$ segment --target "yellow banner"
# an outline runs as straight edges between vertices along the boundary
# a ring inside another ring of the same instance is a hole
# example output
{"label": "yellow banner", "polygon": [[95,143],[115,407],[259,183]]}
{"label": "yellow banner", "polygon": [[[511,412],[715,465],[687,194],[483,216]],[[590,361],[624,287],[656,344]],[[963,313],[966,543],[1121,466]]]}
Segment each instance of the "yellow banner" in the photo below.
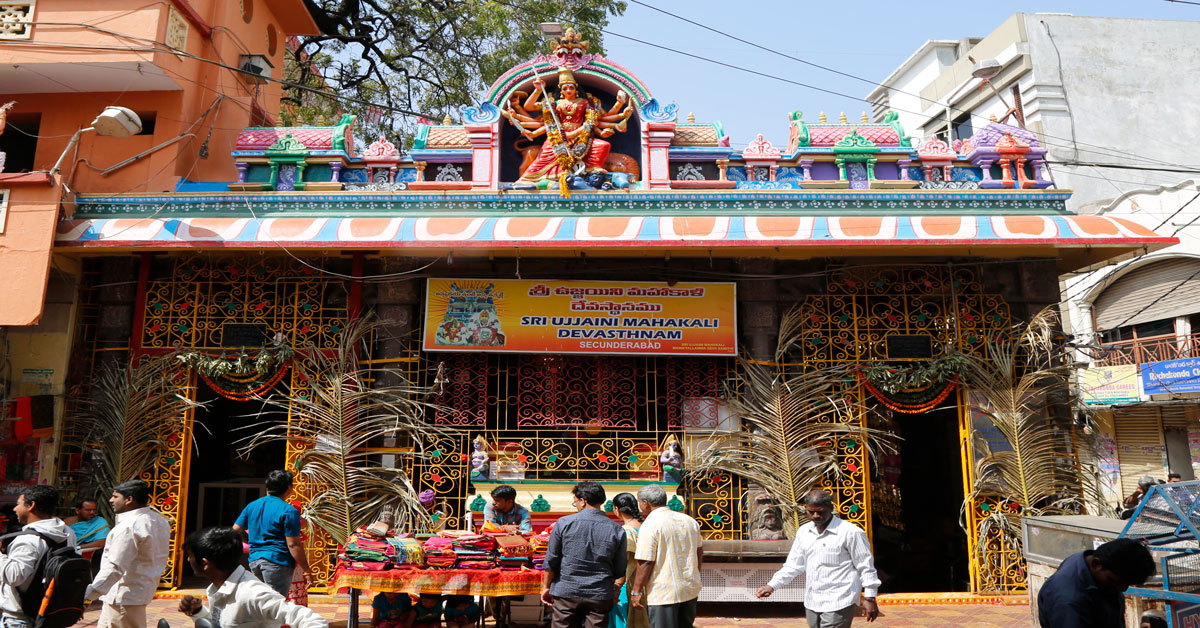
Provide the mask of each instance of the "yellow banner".
{"label": "yellow banner", "polygon": [[1139,381],[1137,365],[1121,365],[1117,366],[1095,367],[1079,371],[1079,383],[1084,402],[1090,404],[1130,403],[1139,401]]}
{"label": "yellow banner", "polygon": [[422,348],[427,351],[624,354],[736,356],[736,292],[734,283],[686,283],[528,280],[462,279],[428,279]]}

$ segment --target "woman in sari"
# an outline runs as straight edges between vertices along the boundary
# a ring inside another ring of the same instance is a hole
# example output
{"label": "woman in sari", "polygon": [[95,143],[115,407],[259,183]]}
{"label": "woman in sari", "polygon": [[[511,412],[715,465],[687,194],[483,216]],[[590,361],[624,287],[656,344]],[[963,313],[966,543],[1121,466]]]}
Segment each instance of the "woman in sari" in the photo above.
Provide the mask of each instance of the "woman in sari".
{"label": "woman in sari", "polygon": [[638,504],[635,496],[629,493],[620,493],[613,498],[613,507],[622,519],[627,541],[628,566],[624,585],[620,589],[609,618],[609,628],[650,628],[646,609],[633,607],[630,603],[629,591],[632,586],[636,563],[634,556],[641,523]]}

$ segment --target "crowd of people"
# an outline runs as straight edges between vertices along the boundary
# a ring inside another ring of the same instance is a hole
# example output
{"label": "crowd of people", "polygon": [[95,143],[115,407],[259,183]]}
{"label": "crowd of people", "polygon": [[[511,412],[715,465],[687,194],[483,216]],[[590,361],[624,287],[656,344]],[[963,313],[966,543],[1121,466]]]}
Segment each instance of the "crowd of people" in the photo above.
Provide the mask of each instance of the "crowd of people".
{"label": "crowd of people", "polygon": [[[668,495],[658,483],[612,497],[613,517],[603,511],[607,496],[601,483],[583,480],[571,489],[575,513],[558,518],[550,530],[542,570],[541,601],[546,605],[551,628],[691,628],[695,622],[704,553],[700,524],[690,516],[667,507]],[[146,611],[165,569],[170,548],[170,523],[149,504],[150,486],[135,479],[115,486],[108,501],[117,517],[114,526],[99,515],[97,500],[84,499],[75,504],[75,517],[57,519],[59,494],[49,486],[30,486],[18,497],[15,512],[24,532],[5,536],[0,561],[0,628],[32,628],[35,624],[23,597],[48,550],[70,545],[95,562],[95,573],[84,594],[86,603],[101,601],[98,628],[145,628]],[[286,501],[294,483],[292,473],[274,470],[266,479],[267,495],[247,505],[232,526],[211,528],[190,534],[182,547],[190,568],[209,582],[204,600],[186,595],[177,608],[189,617],[241,628],[327,628],[328,622],[313,611],[285,599],[294,580],[311,583],[311,571],[301,542],[299,511]],[[806,577],[804,608],[810,628],[847,628],[858,615],[873,622],[880,612],[875,600],[879,584],[866,534],[857,526],[836,516],[830,493],[814,489],[803,500],[809,520],[797,530],[785,563],[755,595],[765,599],[803,573]],[[1125,589],[1143,583],[1155,570],[1147,545],[1136,539],[1119,539],[1067,558],[1038,594],[1038,619],[1042,627],[1123,626]],[[478,623],[481,605],[471,596],[381,593],[372,599],[372,628],[467,628]],[[500,485],[484,511],[484,522],[510,534],[533,534],[533,519],[511,486]],[[1125,506],[1135,509],[1156,482],[1146,478]]]}
{"label": "crowd of people", "polygon": [[[90,582],[82,593],[80,611],[98,601],[102,603],[96,623],[99,628],[146,628],[146,607],[152,601],[168,562],[171,539],[171,524],[150,505],[151,487],[142,480],[130,480],[113,487],[108,501],[116,517],[113,526],[98,514],[96,499],[81,499],[75,506],[75,516],[66,521],[55,516],[60,500],[58,490],[44,485],[28,486],[18,497],[14,511],[22,531],[3,536],[0,557],[0,627],[5,628],[33,628],[39,624],[40,614],[55,587],[46,583],[47,553],[69,546],[96,565]],[[282,500],[293,483],[291,473],[275,472],[268,479],[268,497],[250,504],[234,526],[204,530],[189,535],[184,544],[185,557],[195,573],[209,581],[205,602],[189,595],[180,602],[179,609],[192,618],[213,620],[216,626],[237,626],[241,628],[276,628],[285,624],[295,628],[327,628],[328,622],[313,611],[286,601],[273,565],[297,560],[307,574],[307,563],[301,550],[297,559],[288,549],[299,547],[298,512],[288,504],[286,511],[268,499]],[[257,565],[261,578],[243,568],[245,532],[249,534],[252,560],[271,563]],[[36,588],[40,595],[28,595]]]}

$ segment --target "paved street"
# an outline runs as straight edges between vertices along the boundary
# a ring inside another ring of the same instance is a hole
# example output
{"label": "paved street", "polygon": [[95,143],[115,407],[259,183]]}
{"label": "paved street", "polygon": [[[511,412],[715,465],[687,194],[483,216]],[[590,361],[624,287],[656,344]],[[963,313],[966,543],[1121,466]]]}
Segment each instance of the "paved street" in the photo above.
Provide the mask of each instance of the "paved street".
{"label": "paved street", "polygon": [[[964,626],[975,628],[1027,628],[1031,626],[1028,606],[1022,603],[948,604],[906,604],[906,598],[881,598],[882,616],[870,626],[881,628],[960,628]],[[783,604],[702,604],[697,625],[703,628],[805,628],[802,611],[799,605]],[[333,626],[340,628],[345,626],[348,608],[347,596],[312,596],[309,605],[330,620]],[[154,626],[159,618],[166,618],[176,628],[188,628],[182,615],[175,610],[177,606],[177,593],[169,593],[173,598],[156,599],[151,605],[148,615],[148,626]],[[93,626],[100,615],[98,609],[88,612],[80,626]],[[369,605],[364,597],[360,613],[365,623],[370,617]],[[855,626],[867,626],[865,620],[860,619],[855,621]]]}

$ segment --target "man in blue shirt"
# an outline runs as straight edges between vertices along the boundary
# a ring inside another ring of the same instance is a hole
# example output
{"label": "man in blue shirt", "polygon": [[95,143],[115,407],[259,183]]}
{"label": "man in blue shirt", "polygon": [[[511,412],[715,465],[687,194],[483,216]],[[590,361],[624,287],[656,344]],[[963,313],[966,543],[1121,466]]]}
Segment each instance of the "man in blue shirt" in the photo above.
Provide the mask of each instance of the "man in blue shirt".
{"label": "man in blue shirt", "polygon": [[75,508],[76,520],[68,524],[74,530],[81,554],[93,562],[93,576],[98,569],[102,552],[110,527],[106,519],[98,514],[96,500],[91,498],[83,498],[78,501]]}
{"label": "man in blue shirt", "polygon": [[1103,544],[1096,549],[1077,553],[1064,560],[1056,572],[1043,585],[1038,596],[1038,619],[1042,628],[1123,628],[1125,606],[1123,593],[1130,586],[1143,584],[1155,571],[1155,563],[1146,546],[1138,539],[1122,538]]}
{"label": "man in blue shirt", "polygon": [[510,534],[531,534],[533,530],[531,516],[526,508],[515,502],[517,491],[510,485],[499,485],[491,491],[492,502],[485,506],[483,517],[484,522],[491,522],[498,525]]}
{"label": "man in blue shirt", "polygon": [[232,528],[247,534],[250,546],[250,571],[263,582],[285,597],[290,587],[295,567],[299,565],[307,584],[311,585],[311,572],[301,538],[299,510],[284,500],[292,490],[293,474],[283,470],[276,470],[268,474],[266,481],[267,496],[251,502],[240,514]]}
{"label": "man in blue shirt", "polygon": [[604,628],[608,625],[616,590],[624,585],[627,565],[627,542],[624,529],[601,510],[606,497],[604,489],[598,482],[585,481],[577,484],[572,491],[573,504],[579,513],[559,519],[550,535],[545,560],[541,598],[544,604],[552,606],[553,612],[551,628]]}

